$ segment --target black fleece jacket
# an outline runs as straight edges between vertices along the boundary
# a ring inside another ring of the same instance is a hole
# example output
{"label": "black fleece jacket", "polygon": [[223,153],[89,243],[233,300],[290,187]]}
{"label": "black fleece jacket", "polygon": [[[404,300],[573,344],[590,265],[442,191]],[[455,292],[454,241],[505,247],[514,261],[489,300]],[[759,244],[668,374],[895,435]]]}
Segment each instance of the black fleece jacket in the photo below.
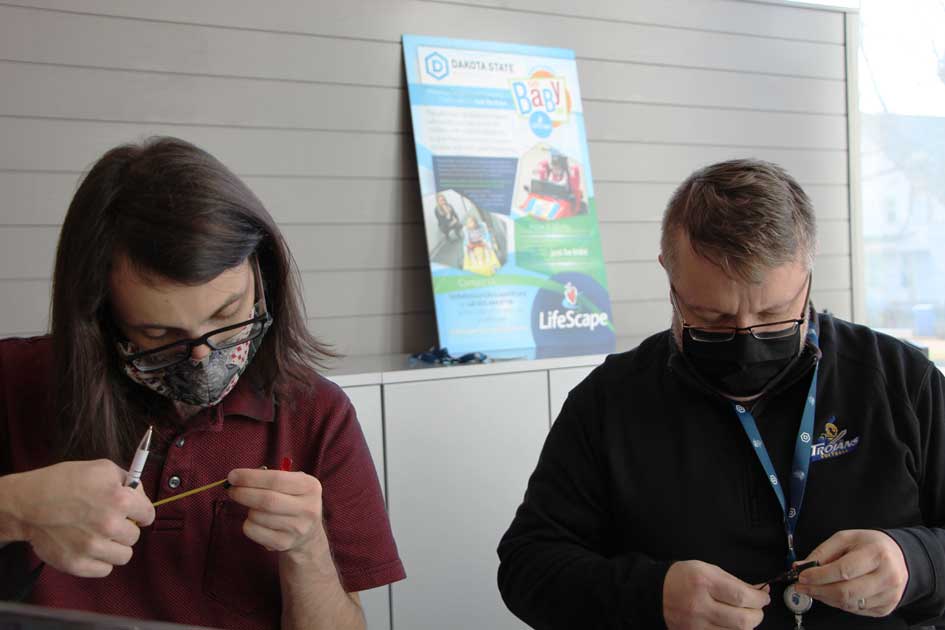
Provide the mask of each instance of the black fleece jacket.
{"label": "black fleece jacket", "polygon": [[[785,570],[786,546],[781,507],[729,402],[703,385],[680,354],[670,332],[664,330],[629,352],[611,356],[571,392],[547,439],[521,505],[499,546],[499,587],[507,606],[520,618],[537,629],[662,628],[662,591],[665,574],[672,561],[694,559],[712,563],[751,584],[764,581]],[[900,607],[888,618],[874,619],[848,614],[818,602],[804,618],[806,628],[906,628],[912,625],[936,625],[945,610],[945,407],[945,378],[918,350],[887,336],[822,314],[816,317],[820,335],[820,361],[814,439],[820,453],[812,462],[795,538],[799,559],[839,530],[879,528],[891,535],[903,550],[910,576]],[[808,345],[786,374],[751,408],[780,479],[788,479],[800,419],[818,352]],[[793,618],[775,589],[761,628],[793,628]]]}

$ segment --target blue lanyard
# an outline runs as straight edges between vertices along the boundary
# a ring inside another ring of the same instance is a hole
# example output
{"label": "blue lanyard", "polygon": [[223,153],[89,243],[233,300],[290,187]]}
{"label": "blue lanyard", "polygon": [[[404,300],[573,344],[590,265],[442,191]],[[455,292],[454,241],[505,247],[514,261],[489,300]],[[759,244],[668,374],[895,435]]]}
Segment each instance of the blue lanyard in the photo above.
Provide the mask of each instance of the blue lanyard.
{"label": "blue lanyard", "polygon": [[[741,404],[733,403],[733,407],[748,437],[778,499],[784,515],[784,524],[788,547],[788,565],[796,560],[794,541],[794,534],[799,516],[807,482],[811,453],[812,437],[814,426],[819,361],[815,368],[805,405],[795,445],[790,484],[790,503],[787,500],[757,426],[754,416]],[[808,332],[808,338],[817,348],[818,344],[818,336],[812,325]]]}

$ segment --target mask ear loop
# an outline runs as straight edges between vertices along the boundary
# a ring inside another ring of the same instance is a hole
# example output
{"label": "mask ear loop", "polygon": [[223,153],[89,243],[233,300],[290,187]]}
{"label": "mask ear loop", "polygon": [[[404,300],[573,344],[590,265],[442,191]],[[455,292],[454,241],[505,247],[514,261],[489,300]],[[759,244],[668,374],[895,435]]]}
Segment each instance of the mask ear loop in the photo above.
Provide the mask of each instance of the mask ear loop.
{"label": "mask ear loop", "polygon": [[803,306],[803,310],[799,317],[805,320],[803,322],[810,324],[811,322],[811,303],[810,298],[812,287],[812,270],[809,272],[807,289]]}
{"label": "mask ear loop", "polygon": [[681,327],[681,334],[684,335],[686,330],[689,326],[684,317],[678,304],[678,300],[674,286],[670,282],[670,298],[674,313],[679,319]]}
{"label": "mask ear loop", "polygon": [[[254,279],[254,317],[268,312],[268,308],[265,287],[262,280],[262,274],[259,262],[258,253],[252,254],[252,263]],[[261,310],[257,309],[261,306]]]}
{"label": "mask ear loop", "polygon": [[263,276],[260,265],[258,252],[252,253],[252,265],[253,269],[255,298],[252,317],[256,318],[264,314],[267,316],[263,325],[264,329],[260,335],[253,339],[249,340],[250,346],[249,354],[253,355],[258,351],[268,330],[272,323],[272,317],[268,310],[266,294],[266,288],[263,282]]}

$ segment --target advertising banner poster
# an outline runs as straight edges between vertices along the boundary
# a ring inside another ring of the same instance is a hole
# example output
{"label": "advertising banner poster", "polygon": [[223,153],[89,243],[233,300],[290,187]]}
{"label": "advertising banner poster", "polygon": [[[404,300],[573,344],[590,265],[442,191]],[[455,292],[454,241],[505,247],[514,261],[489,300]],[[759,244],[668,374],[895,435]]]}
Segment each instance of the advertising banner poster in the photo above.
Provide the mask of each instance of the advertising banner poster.
{"label": "advertising banner poster", "polygon": [[432,278],[439,342],[454,355],[479,350],[496,356],[537,357],[613,352],[615,337],[601,245],[576,65],[573,50],[403,35],[403,43],[425,229]]}

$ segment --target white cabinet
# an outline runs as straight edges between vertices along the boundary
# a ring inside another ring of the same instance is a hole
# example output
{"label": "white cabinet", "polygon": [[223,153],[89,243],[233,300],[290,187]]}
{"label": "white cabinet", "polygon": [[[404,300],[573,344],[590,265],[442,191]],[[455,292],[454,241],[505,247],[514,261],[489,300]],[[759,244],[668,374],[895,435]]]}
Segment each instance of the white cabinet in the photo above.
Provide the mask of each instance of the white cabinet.
{"label": "white cabinet", "polygon": [[391,588],[389,584],[378,588],[360,592],[360,597],[362,609],[364,613],[368,630],[390,630],[390,596]]}
{"label": "white cabinet", "polygon": [[380,385],[366,385],[362,386],[344,387],[344,391],[349,398],[355,410],[374,462],[382,490],[386,495],[384,466],[383,419]]}
{"label": "white cabinet", "polygon": [[384,393],[389,509],[395,537],[409,578],[392,586],[393,627],[412,630],[440,630],[448,628],[503,630],[526,628],[503,605],[495,582],[498,563],[496,548],[523,497],[527,480],[535,465],[549,427],[548,381],[547,370],[385,384]]}
{"label": "white cabinet", "polygon": [[[381,402],[381,385],[367,385],[344,388],[355,409],[374,462],[382,489],[385,483],[383,443],[383,420]],[[390,586],[383,587],[361,592],[360,597],[369,630],[390,630]]]}
{"label": "white cabinet", "polygon": [[547,434],[569,391],[603,360],[603,355],[470,366],[405,370],[401,368],[335,376],[354,405],[384,491],[396,542],[408,576],[406,580],[361,593],[362,604],[370,630],[443,630],[520,630],[527,628],[506,609],[496,586],[498,540],[508,527],[521,500]]}

